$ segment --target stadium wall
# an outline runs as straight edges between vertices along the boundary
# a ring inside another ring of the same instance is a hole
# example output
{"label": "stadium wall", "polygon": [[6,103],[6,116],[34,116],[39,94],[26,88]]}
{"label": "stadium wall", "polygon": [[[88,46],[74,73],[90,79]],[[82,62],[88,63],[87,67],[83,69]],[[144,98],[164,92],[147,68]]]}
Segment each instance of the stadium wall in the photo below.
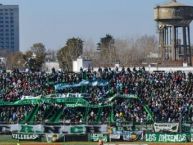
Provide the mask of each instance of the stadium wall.
{"label": "stadium wall", "polygon": [[[186,73],[191,72],[193,72],[193,67],[145,67],[145,71],[146,70],[150,72],[159,71],[171,72],[178,71],[182,71]],[[97,71],[98,71],[99,68],[97,67],[92,70]],[[122,67],[117,68],[119,69],[120,72],[122,69]],[[115,69],[115,67],[111,67],[111,69]],[[131,71],[133,68],[134,67],[130,67]],[[136,69],[139,69],[139,67],[136,67]],[[104,69],[103,66],[102,69]]]}

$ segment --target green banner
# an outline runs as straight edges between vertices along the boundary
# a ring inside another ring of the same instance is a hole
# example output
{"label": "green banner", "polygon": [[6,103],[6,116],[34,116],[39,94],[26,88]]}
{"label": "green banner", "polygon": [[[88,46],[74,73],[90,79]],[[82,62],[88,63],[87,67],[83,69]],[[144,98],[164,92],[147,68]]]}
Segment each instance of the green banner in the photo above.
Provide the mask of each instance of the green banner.
{"label": "green banner", "polygon": [[181,142],[187,142],[189,134],[183,134],[185,133],[179,134],[181,133],[177,134],[169,134],[153,133],[146,133],[145,136],[145,141],[150,142],[176,142],[174,143]]}
{"label": "green banner", "polygon": [[86,132],[85,127],[81,126],[75,126],[70,128],[70,132],[73,134],[82,134]]}
{"label": "green banner", "polygon": [[26,99],[20,100],[13,102],[7,102],[0,100],[0,106],[14,106],[25,105],[29,105],[33,104],[33,105],[46,103],[50,104],[51,103],[55,103],[59,104],[57,103],[65,104],[70,107],[70,106],[74,107],[78,107],[80,106],[84,107],[88,107],[89,104],[85,99],[81,98],[34,98],[32,99]]}
{"label": "green banner", "polygon": [[0,101],[0,106],[14,106],[31,105],[35,105],[47,103],[48,104],[56,103],[57,104],[64,104],[68,107],[90,107],[95,108],[108,107],[112,106],[111,101],[117,98],[133,99],[137,99],[138,98],[136,95],[130,94],[116,94],[108,99],[109,103],[110,104],[104,105],[93,105],[89,104],[89,103],[84,97],[80,95],[82,94],[76,94],[68,93],[68,94],[61,96],[57,94],[53,94],[46,96],[39,96],[35,97],[27,96],[21,98],[23,99],[12,102],[8,102],[1,100]]}

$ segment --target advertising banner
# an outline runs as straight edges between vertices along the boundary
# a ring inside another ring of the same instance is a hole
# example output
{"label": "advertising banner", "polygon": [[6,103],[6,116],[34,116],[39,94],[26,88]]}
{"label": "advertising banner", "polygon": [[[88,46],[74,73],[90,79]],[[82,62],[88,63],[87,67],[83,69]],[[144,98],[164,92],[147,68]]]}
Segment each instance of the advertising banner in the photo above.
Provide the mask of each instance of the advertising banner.
{"label": "advertising banner", "polygon": [[46,138],[47,142],[61,142],[65,141],[65,137],[64,134],[46,134]]}
{"label": "advertising banner", "polygon": [[154,128],[155,132],[171,132],[173,133],[176,132],[174,133],[178,132],[179,124],[180,123],[154,123]]}
{"label": "advertising banner", "polygon": [[143,139],[143,131],[124,131],[123,134],[123,140],[126,141],[139,141]]}
{"label": "advertising banner", "polygon": [[90,141],[97,142],[99,139],[104,141],[105,142],[109,141],[108,140],[108,135],[106,134],[89,134],[88,139]]}
{"label": "advertising banner", "polygon": [[111,135],[110,133],[110,139],[112,140],[114,140],[117,141],[115,140],[119,141],[117,140],[132,141],[139,141],[143,139],[143,131],[114,131]]}
{"label": "advertising banner", "polygon": [[184,133],[180,134],[181,133],[175,134],[169,134],[153,133],[146,133],[145,136],[145,141],[150,142],[176,142],[174,143],[181,142],[186,142],[188,139],[188,134],[182,134]]}
{"label": "advertising banner", "polygon": [[13,133],[12,136],[13,139],[20,140],[35,140],[40,139],[40,135],[36,134],[25,134]]}

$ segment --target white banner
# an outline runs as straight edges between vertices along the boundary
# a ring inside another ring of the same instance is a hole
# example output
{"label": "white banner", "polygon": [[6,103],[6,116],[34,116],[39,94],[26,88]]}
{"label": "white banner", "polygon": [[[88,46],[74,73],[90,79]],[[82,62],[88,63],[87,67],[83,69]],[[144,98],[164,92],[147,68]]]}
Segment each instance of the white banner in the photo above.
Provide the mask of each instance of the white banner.
{"label": "white banner", "polygon": [[172,133],[177,132],[178,132],[179,124],[180,123],[154,123],[154,128],[155,132],[174,132]]}
{"label": "white banner", "polygon": [[41,125],[28,125],[14,124],[3,125],[3,124],[1,125],[0,123],[0,133],[13,132],[18,132],[18,131],[26,133],[29,132],[38,133],[42,132],[43,126]]}
{"label": "white banner", "polygon": [[113,139],[118,139],[119,141],[120,137],[120,134],[110,134],[110,138]]}

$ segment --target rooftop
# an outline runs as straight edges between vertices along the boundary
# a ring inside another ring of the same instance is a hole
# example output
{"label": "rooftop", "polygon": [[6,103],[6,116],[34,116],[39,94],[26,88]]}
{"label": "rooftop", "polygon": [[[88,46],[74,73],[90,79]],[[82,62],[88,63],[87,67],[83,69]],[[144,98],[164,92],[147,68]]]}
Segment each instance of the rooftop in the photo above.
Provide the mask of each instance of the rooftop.
{"label": "rooftop", "polygon": [[162,4],[158,5],[158,7],[181,7],[185,6],[185,7],[189,5],[186,5],[176,1],[177,0],[170,0],[169,2]]}

